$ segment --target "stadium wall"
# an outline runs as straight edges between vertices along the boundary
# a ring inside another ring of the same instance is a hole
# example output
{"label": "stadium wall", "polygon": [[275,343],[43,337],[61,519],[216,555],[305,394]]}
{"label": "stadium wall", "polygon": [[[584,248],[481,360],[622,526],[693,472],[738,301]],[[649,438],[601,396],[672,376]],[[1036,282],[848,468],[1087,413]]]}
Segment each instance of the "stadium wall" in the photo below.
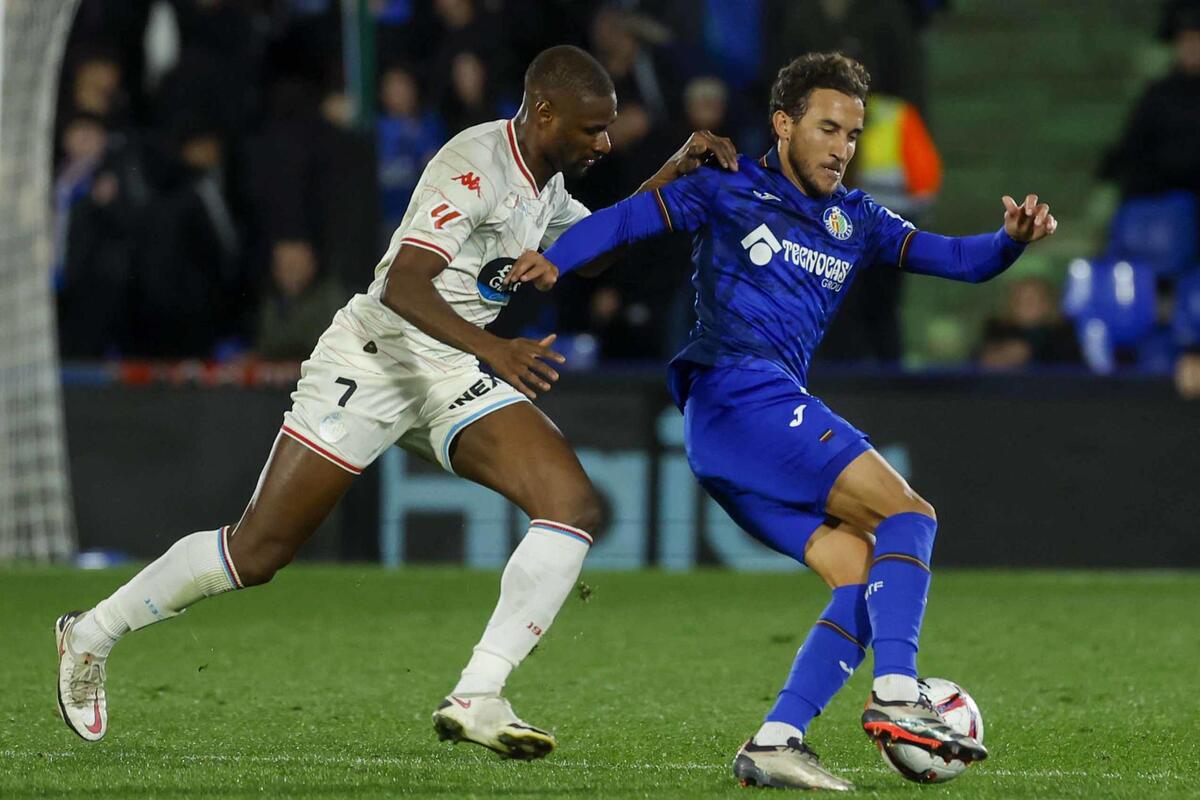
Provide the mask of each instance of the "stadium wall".
{"label": "stadium wall", "polygon": [[[1164,382],[1079,380],[1075,377],[926,377],[834,375],[813,386],[815,392],[862,429],[938,510],[940,525],[937,559],[941,565],[1077,567],[1200,567],[1200,406],[1178,401]],[[81,548],[112,548],[142,558],[155,556],[181,535],[236,520],[249,496],[289,401],[287,389],[189,385],[126,385],[106,379],[68,382],[65,399]],[[748,538],[697,488],[681,448],[681,417],[669,403],[658,374],[571,375],[540,404],[579,449],[582,461],[608,502],[609,518],[588,561],[592,568],[727,566],[739,569],[792,569],[793,565]],[[393,447],[359,482],[305,552],[306,558],[376,560],[392,566],[412,562],[450,562],[490,568],[501,565],[525,527],[521,514],[492,493],[437,470]]]}

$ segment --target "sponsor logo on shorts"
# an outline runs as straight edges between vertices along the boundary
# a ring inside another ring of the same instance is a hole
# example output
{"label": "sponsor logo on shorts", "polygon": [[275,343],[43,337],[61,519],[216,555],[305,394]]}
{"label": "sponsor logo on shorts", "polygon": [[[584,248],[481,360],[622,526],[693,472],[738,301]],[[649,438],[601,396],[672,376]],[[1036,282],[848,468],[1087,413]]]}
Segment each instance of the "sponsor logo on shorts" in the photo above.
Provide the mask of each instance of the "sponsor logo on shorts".
{"label": "sponsor logo on shorts", "polygon": [[511,295],[519,289],[522,284],[518,283],[506,286],[504,280],[515,262],[514,258],[504,257],[492,260],[483,266],[480,270],[477,280],[478,291],[483,299],[490,302],[505,305],[509,302]]}
{"label": "sponsor logo on shorts", "polygon": [[449,411],[459,408],[472,401],[486,394],[499,385],[499,380],[491,375],[474,383],[448,406]]}
{"label": "sponsor logo on shorts", "polygon": [[794,409],[794,418],[789,423],[789,427],[799,427],[803,422],[803,416],[807,404],[801,404]]}

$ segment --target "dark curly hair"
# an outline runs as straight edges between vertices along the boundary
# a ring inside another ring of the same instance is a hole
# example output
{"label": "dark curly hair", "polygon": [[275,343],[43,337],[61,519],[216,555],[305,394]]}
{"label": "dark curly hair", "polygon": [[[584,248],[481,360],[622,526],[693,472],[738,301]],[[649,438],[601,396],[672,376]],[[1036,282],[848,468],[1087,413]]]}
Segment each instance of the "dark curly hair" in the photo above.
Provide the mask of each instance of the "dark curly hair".
{"label": "dark curly hair", "polygon": [[861,99],[865,104],[869,88],[870,76],[861,64],[839,52],[824,53],[808,53],[798,57],[779,71],[771,90],[769,113],[772,117],[777,110],[797,119],[804,115],[812,91],[819,88],[832,89]]}

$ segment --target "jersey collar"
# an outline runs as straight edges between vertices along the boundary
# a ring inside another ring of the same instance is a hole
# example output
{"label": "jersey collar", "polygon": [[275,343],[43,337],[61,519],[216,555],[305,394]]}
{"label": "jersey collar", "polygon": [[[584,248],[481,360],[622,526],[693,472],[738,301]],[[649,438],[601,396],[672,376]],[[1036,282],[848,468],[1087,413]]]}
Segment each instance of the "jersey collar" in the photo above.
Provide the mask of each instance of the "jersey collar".
{"label": "jersey collar", "polygon": [[527,167],[519,148],[515,134],[514,121],[510,119],[506,125],[506,133],[512,156],[518,168],[529,184],[534,193],[535,198],[539,195],[539,190],[535,181],[530,171]]}

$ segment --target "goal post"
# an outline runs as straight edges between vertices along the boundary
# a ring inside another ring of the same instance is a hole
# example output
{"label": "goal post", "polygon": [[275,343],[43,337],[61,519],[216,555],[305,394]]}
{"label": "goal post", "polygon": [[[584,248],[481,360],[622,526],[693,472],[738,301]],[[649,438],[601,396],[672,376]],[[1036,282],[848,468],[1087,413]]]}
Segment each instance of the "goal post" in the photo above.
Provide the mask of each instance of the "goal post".
{"label": "goal post", "polygon": [[62,56],[77,0],[0,0],[0,562],[16,560],[52,561],[71,557],[76,542],[68,476],[53,292],[51,286],[51,194],[54,110]]}

